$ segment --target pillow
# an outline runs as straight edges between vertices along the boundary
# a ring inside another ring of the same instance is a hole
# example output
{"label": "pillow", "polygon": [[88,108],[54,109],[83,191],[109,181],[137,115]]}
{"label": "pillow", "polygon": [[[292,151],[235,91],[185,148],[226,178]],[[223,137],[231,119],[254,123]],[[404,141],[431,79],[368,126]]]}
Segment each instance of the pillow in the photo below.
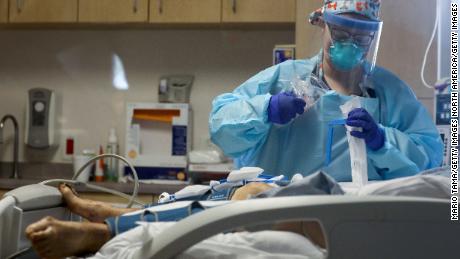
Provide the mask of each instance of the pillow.
{"label": "pillow", "polygon": [[414,176],[394,179],[385,181],[374,182],[365,186],[358,191],[358,195],[378,195],[401,196],[408,196],[434,198],[449,199],[451,198],[450,182],[450,178],[440,175],[420,174]]}

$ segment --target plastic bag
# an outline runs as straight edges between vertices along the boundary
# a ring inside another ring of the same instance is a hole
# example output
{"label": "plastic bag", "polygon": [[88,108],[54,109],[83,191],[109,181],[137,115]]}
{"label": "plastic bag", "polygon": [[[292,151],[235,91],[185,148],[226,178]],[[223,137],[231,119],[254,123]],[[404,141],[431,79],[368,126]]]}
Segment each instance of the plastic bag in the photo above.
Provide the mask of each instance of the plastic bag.
{"label": "plastic bag", "polygon": [[[368,182],[367,159],[366,145],[364,139],[357,138],[350,135],[350,131],[362,131],[361,128],[346,126],[347,130],[347,137],[349,145],[351,163],[352,175],[352,181],[355,186],[360,187],[365,186]],[[355,97],[340,107],[345,118],[347,118],[350,111],[356,108],[361,108],[361,103],[359,97]]]}
{"label": "plastic bag", "polygon": [[301,98],[306,102],[305,111],[314,105],[322,95],[326,92],[328,88],[324,82],[316,77],[313,73],[307,80],[303,80],[299,78],[297,78],[291,82],[292,91],[296,97]]}

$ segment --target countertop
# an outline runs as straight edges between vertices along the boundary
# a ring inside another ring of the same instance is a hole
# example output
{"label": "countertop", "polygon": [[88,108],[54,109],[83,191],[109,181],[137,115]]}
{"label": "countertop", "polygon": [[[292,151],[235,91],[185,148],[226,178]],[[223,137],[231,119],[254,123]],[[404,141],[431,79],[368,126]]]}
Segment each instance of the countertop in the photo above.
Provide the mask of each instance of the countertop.
{"label": "countertop", "polygon": [[[174,193],[188,185],[186,183],[162,183],[146,184],[140,183],[139,186],[138,194],[160,194],[163,192]],[[35,184],[48,179],[18,179],[2,178],[0,181],[0,189],[8,190],[17,188],[22,186],[31,184]],[[126,183],[104,182],[91,182],[89,183],[112,189],[125,193],[131,194],[134,188],[134,183]],[[84,193],[99,193],[103,191],[91,189],[87,187],[83,186],[76,186],[76,191]]]}
{"label": "countertop", "polygon": [[[73,174],[71,164],[61,163],[19,163],[19,173],[20,179],[15,179],[9,178],[11,169],[11,163],[0,163],[0,189],[7,190],[14,189],[26,185],[39,183],[39,182],[50,179],[71,179]],[[157,183],[148,184],[140,183],[138,194],[149,194],[151,195],[160,194],[164,192],[174,193],[188,185],[187,181],[182,183],[177,182],[160,181]],[[96,182],[89,182],[92,184],[98,185],[125,193],[130,194],[134,190],[134,183]],[[88,193],[101,193],[102,191],[95,190],[82,186],[76,186],[76,190],[79,192]]]}

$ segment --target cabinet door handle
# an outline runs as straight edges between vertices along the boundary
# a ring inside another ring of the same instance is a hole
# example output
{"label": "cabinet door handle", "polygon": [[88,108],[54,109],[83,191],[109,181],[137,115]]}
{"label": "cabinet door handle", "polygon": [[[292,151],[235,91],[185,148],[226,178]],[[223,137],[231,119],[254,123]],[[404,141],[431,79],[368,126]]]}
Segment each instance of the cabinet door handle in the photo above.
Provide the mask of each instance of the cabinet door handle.
{"label": "cabinet door handle", "polygon": [[237,0],[232,0],[232,9],[233,13],[236,13],[237,11]]}
{"label": "cabinet door handle", "polygon": [[158,0],[158,10],[161,15],[163,12],[163,1],[162,0]]}
{"label": "cabinet door handle", "polygon": [[138,0],[133,0],[133,12],[136,13],[137,13],[138,9]]}
{"label": "cabinet door handle", "polygon": [[16,0],[17,8],[17,12],[20,13],[22,11],[24,3],[24,0]]}

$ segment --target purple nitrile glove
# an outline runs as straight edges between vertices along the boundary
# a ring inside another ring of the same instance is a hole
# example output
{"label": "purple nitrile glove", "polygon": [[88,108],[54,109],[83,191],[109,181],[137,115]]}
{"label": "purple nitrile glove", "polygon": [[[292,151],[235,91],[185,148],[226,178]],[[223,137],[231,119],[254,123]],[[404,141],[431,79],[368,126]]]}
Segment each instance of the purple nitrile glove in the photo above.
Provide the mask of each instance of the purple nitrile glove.
{"label": "purple nitrile glove", "polygon": [[268,111],[268,120],[271,122],[281,124],[285,124],[292,120],[298,114],[303,114],[306,103],[303,99],[295,97],[293,93],[282,92],[272,96],[269,102]]}
{"label": "purple nitrile glove", "polygon": [[364,139],[366,144],[370,149],[375,151],[379,149],[384,145],[385,137],[384,130],[378,126],[372,117],[365,109],[361,108],[355,108],[348,114],[348,118],[346,120],[346,125],[356,127],[362,128],[362,132],[360,131],[351,131],[350,133],[352,136]]}

